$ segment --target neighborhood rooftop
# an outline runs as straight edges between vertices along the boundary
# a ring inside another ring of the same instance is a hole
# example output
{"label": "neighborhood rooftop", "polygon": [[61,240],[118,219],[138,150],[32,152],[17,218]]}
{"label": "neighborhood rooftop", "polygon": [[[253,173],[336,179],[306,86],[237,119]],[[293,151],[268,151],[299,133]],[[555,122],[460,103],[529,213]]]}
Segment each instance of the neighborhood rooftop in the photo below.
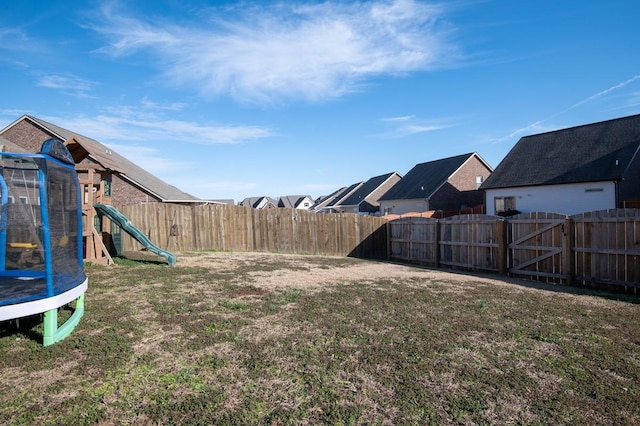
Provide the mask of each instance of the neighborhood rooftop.
{"label": "neighborhood rooftop", "polygon": [[399,183],[394,186],[379,199],[381,200],[408,199],[428,198],[442,186],[452,174],[456,172],[471,156],[476,155],[475,153],[470,153],[423,163],[414,166],[402,179]]}
{"label": "neighborhood rooftop", "polygon": [[517,143],[481,187],[482,189],[574,183],[581,182],[614,181],[622,179],[640,149],[640,114],[626,117],[523,137]]}
{"label": "neighborhood rooftop", "polygon": [[[370,179],[361,186],[344,200],[340,204],[344,206],[357,205],[363,201],[364,201],[366,197],[379,187],[396,172],[392,172],[377,176]],[[377,202],[377,200],[372,200],[373,202]]]}
{"label": "neighborhood rooftop", "polygon": [[68,142],[67,147],[77,162],[87,156],[101,165],[106,169],[117,172],[124,178],[154,194],[163,201],[179,201],[183,202],[194,201],[200,201],[195,197],[186,193],[156,177],[98,141],[68,130],[32,116],[26,115],[19,120],[28,120],[40,127],[50,132],[63,141]]}

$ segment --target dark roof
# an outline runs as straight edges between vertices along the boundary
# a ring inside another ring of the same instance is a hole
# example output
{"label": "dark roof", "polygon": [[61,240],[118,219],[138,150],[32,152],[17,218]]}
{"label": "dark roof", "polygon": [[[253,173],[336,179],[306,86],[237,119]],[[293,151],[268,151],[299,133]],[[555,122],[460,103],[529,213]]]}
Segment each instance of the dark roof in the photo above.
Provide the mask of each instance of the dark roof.
{"label": "dark roof", "polygon": [[86,137],[32,116],[25,115],[22,119],[27,119],[51,133],[62,140],[68,142],[72,140],[76,141],[66,144],[77,163],[81,160],[86,155],[106,169],[119,173],[125,179],[155,195],[163,201],[195,201],[199,199],[163,181],[96,140]]}
{"label": "dark roof", "polygon": [[396,184],[379,199],[380,200],[416,199],[420,198],[427,199],[431,197],[448,179],[457,170],[471,157],[478,154],[474,153],[469,153],[443,159],[422,163],[415,166]]}
{"label": "dark roof", "polygon": [[481,186],[481,189],[570,183],[620,180],[624,175],[640,147],[640,115],[626,117],[524,137],[520,139],[514,147]]}
{"label": "dark roof", "polygon": [[[344,200],[340,202],[340,206],[346,206],[357,205],[364,201],[369,195],[377,189],[392,176],[395,172],[389,173],[371,178],[366,182],[359,188]],[[372,200],[373,202],[378,201],[376,200]]]}
{"label": "dark roof", "polygon": [[332,207],[336,205],[341,204],[341,200],[348,196],[360,186],[363,185],[363,182],[359,182],[351,185],[346,188],[341,192],[335,196],[333,200],[332,200],[323,207]]}
{"label": "dark roof", "polygon": [[337,195],[343,192],[346,188],[347,187],[341,187],[332,193],[328,195],[324,196],[321,196],[316,199],[314,204],[311,209],[319,209],[323,208],[326,204],[333,200]]}

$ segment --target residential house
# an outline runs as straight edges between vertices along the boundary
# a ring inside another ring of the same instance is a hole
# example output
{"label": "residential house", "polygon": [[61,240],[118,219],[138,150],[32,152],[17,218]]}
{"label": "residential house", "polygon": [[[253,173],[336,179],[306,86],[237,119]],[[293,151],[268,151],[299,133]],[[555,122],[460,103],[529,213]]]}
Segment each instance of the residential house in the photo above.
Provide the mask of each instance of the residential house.
{"label": "residential house", "polygon": [[395,185],[379,199],[381,214],[401,214],[411,212],[423,212],[433,210],[457,210],[475,206],[483,203],[483,193],[477,189],[491,173],[492,169],[476,152],[423,163],[415,166]]}
{"label": "residential house", "polygon": [[29,115],[24,115],[0,131],[0,136],[29,152],[39,152],[43,142],[50,138],[56,138],[63,141],[71,153],[75,161],[80,180],[84,182],[88,180],[92,183],[94,188],[100,188],[103,193],[97,195],[103,195],[109,197],[109,203],[115,206],[145,202],[178,202],[182,203],[199,202],[198,198],[184,192],[160,179],[133,163],[110,148],[95,140]]}
{"label": "residential house", "polygon": [[344,198],[334,205],[334,210],[344,213],[377,214],[380,210],[379,198],[403,178],[398,172],[392,172],[371,178],[348,196]]}
{"label": "residential house", "polygon": [[14,152],[21,153],[28,152],[28,151],[14,143],[0,136],[0,151],[3,152]]}
{"label": "residential house", "polygon": [[544,211],[562,213],[570,215],[582,212],[623,207],[626,200],[640,199],[640,114],[626,117],[523,137],[516,144],[481,187],[485,191],[487,214],[502,214],[509,210],[524,212]]}
{"label": "residential house", "polygon": [[256,197],[248,197],[242,200],[238,205],[240,206],[253,208],[258,209],[266,209],[277,208],[277,202],[273,198],[266,196],[260,196]]}
{"label": "residential house", "polygon": [[313,199],[308,195],[292,195],[290,196],[282,196],[279,198],[277,206],[280,208],[290,208],[308,210],[311,208],[314,203]]}
{"label": "residential house", "polygon": [[94,208],[95,203],[111,204],[116,207],[144,202],[198,203],[202,201],[163,181],[96,140],[90,138],[29,115],[24,115],[0,131],[0,137],[27,152],[38,153],[44,141],[53,138],[63,141],[75,161],[82,192],[82,214],[85,219],[83,224],[84,236],[85,259],[97,262],[111,261],[110,255],[121,250],[122,237],[121,230],[107,219],[98,215]]}
{"label": "residential house", "polygon": [[362,186],[365,182],[358,182],[346,187],[344,187],[337,191],[332,194],[332,196],[328,197],[323,201],[314,206],[313,210],[320,213],[337,213],[341,211],[337,207],[343,199],[344,200],[352,194]]}
{"label": "residential house", "polygon": [[344,191],[347,187],[341,187],[332,193],[328,195],[318,197],[314,202],[311,208],[312,211],[317,212],[322,211],[323,207],[330,202],[334,200],[336,196]]}
{"label": "residential house", "polygon": [[235,201],[232,199],[208,199],[202,201],[213,204],[228,205],[235,205]]}

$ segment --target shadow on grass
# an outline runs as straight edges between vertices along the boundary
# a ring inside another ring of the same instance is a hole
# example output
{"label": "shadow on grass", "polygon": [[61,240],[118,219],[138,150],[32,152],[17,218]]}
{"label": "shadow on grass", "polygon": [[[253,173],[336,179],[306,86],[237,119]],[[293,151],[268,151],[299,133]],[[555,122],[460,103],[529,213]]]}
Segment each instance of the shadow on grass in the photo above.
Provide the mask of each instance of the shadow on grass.
{"label": "shadow on grass", "polygon": [[132,265],[146,264],[153,265],[167,265],[166,261],[158,256],[146,251],[127,251],[117,256],[113,257],[114,262],[119,265],[125,265],[123,266]]}
{"label": "shadow on grass", "polygon": [[[593,287],[576,284],[574,285],[569,285],[562,283],[547,283],[519,277],[506,276],[484,272],[479,272],[459,270],[448,268],[436,268],[431,266],[418,264],[393,261],[369,259],[371,261],[399,265],[460,275],[468,277],[474,277],[502,282],[528,288],[542,290],[551,292],[598,297],[605,299],[625,302],[635,304],[640,304],[640,293],[634,294],[625,291],[625,287],[620,286],[592,284]],[[632,286],[630,291],[634,291]]]}
{"label": "shadow on grass", "polygon": [[14,336],[20,336],[33,341],[39,344],[42,344],[43,338],[42,328],[44,319],[42,314],[37,314],[26,317],[0,322],[0,338]]}

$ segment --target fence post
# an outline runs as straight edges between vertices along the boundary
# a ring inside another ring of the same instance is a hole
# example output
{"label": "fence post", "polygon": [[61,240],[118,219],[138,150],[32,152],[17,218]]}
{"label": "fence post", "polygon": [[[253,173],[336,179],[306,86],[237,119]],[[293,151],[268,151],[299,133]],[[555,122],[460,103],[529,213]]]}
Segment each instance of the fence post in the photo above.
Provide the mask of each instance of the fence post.
{"label": "fence post", "polygon": [[386,260],[390,260],[392,252],[391,251],[392,247],[391,240],[391,221],[387,221],[384,225],[386,229]]}
{"label": "fence post", "polygon": [[564,222],[563,227],[563,235],[564,241],[563,254],[563,260],[565,272],[566,285],[572,285],[574,281],[574,258],[572,249],[574,237],[574,227],[573,222],[570,217],[567,217]]}
{"label": "fence post", "polygon": [[196,205],[192,204],[189,206],[191,222],[191,249],[194,250],[198,250],[198,244],[196,218],[196,213],[195,206]]}
{"label": "fence post", "polygon": [[441,227],[440,220],[436,218],[435,227],[435,240],[434,245],[435,263],[435,267],[438,268],[440,267],[440,250],[439,252],[441,233]]}
{"label": "fence post", "polygon": [[497,252],[497,256],[498,270],[499,274],[504,275],[508,275],[508,266],[507,257],[508,253],[507,228],[507,221],[501,218],[497,223],[496,235],[497,245],[498,243]]}

